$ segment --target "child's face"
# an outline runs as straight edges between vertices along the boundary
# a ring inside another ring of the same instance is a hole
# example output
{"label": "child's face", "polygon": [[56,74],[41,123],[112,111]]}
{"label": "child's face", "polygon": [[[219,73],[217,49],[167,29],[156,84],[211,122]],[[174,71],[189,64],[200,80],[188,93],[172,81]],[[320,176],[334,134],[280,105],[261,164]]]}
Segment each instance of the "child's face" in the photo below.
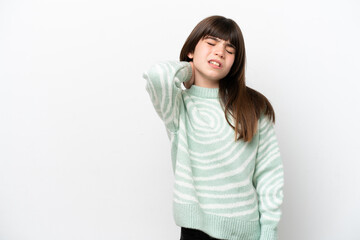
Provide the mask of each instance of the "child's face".
{"label": "child's face", "polygon": [[208,36],[198,42],[193,53],[189,53],[188,57],[193,60],[195,71],[195,81],[199,83],[200,82],[206,83],[209,85],[216,85],[220,79],[224,78],[229,72],[234,62],[235,56],[235,49],[233,45],[229,41],[225,41],[221,39],[210,36]]}

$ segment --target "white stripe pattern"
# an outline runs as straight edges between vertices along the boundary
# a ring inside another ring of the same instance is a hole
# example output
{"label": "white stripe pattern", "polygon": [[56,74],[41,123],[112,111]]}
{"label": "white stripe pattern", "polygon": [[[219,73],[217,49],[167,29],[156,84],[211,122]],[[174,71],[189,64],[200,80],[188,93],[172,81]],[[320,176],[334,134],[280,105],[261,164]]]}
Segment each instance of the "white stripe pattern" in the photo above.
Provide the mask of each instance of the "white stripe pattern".
{"label": "white stripe pattern", "polygon": [[[266,116],[262,115],[258,122],[258,131],[254,136],[252,142],[234,141],[234,131],[227,122],[218,97],[218,89],[205,88],[194,85],[189,89],[183,90],[180,85],[191,78],[192,70],[189,62],[167,61],[153,66],[142,75],[147,81],[146,88],[156,111],[164,123],[171,142],[172,156],[174,171],[174,202],[186,206],[196,206],[205,214],[229,218],[239,218],[243,221],[258,221],[260,216],[261,225],[276,227],[281,216],[280,208],[283,198],[283,167],[273,123]],[[234,122],[230,117],[229,121]]]}

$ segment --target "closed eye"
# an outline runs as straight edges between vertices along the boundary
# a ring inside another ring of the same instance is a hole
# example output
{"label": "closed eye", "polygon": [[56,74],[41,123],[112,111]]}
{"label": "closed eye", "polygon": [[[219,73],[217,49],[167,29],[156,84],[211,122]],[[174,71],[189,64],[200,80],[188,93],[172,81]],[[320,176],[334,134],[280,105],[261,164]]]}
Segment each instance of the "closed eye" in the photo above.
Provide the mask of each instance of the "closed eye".
{"label": "closed eye", "polygon": [[[215,44],[210,42],[206,42],[210,45],[213,46],[215,46]],[[234,53],[228,50],[225,50],[230,54],[234,54]]]}

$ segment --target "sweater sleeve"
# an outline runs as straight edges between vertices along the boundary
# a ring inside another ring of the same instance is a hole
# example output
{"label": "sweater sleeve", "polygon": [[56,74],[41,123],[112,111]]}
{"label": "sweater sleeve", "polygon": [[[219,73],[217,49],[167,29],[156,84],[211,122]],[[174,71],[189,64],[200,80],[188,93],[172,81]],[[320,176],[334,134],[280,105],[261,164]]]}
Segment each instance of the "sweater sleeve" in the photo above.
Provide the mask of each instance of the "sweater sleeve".
{"label": "sweater sleeve", "polygon": [[284,177],[283,166],[273,122],[266,116],[262,114],[259,123],[259,145],[257,155],[253,180],[257,192],[260,217],[261,233],[260,240],[274,240],[278,239],[277,233],[277,229],[282,213],[280,207],[283,201],[283,193]]}
{"label": "sweater sleeve", "polygon": [[152,65],[148,70],[143,73],[143,77],[146,81],[146,85],[145,87],[150,96],[153,105],[158,115],[164,122],[167,132],[176,132],[178,129],[179,113],[180,109],[181,91],[182,91],[181,84],[191,79],[192,73],[192,69],[190,63],[185,61],[165,61],[167,62],[162,62]]}

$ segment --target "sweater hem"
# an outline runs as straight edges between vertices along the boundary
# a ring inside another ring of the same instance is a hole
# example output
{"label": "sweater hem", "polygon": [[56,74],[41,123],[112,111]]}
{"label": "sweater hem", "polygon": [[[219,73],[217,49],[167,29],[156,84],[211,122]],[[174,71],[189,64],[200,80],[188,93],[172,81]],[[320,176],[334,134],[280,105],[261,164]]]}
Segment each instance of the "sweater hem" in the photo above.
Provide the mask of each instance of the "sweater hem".
{"label": "sweater hem", "polygon": [[220,239],[233,240],[259,240],[260,236],[260,221],[246,221],[246,220],[233,217],[225,217],[206,213],[196,204],[181,204],[173,201],[173,214],[176,225],[183,227],[201,230],[212,237]]}

